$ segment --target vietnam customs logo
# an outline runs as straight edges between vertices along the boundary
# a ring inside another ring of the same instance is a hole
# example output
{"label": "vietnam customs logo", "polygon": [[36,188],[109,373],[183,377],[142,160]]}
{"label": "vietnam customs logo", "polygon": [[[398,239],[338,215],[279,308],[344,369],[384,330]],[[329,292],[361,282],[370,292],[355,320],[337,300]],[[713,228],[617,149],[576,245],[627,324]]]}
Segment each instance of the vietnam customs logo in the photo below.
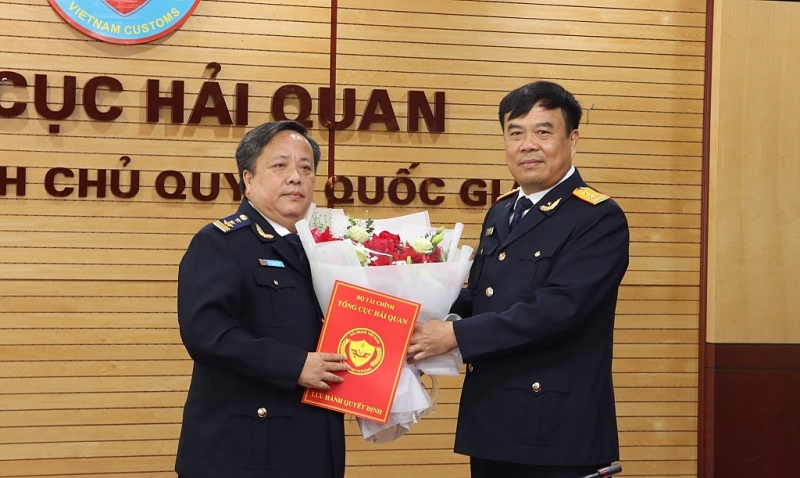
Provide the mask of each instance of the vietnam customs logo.
{"label": "vietnam customs logo", "polygon": [[201,0],[48,0],[52,7],[69,24],[86,35],[105,42],[120,44],[138,44],[150,42],[165,36],[180,27],[189,17]]}
{"label": "vietnam customs logo", "polygon": [[351,330],[344,335],[341,340],[338,347],[338,353],[348,356],[348,361],[352,367],[350,373],[357,375],[366,375],[375,371],[382,363],[385,353],[385,346],[380,336],[370,329],[362,328],[357,328]]}

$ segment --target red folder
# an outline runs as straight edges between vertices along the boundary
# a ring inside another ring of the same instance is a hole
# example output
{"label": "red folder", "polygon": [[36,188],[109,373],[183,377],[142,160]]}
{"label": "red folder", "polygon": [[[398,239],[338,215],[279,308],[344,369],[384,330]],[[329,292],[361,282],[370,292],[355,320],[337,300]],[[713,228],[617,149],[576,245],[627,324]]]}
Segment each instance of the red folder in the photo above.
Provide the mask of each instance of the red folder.
{"label": "red folder", "polygon": [[302,402],[345,413],[382,423],[386,422],[391,408],[411,337],[420,309],[420,304],[341,281],[335,281],[317,350],[318,352],[339,353],[347,356],[347,362],[353,369],[341,373],[344,379],[344,383],[332,384],[329,391],[305,389]]}

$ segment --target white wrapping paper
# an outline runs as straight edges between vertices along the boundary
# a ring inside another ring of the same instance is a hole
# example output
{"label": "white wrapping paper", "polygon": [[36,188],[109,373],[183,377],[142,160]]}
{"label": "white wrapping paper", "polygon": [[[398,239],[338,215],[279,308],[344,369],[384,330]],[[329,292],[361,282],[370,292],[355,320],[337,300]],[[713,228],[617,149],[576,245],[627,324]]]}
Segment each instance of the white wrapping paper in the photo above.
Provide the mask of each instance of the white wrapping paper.
{"label": "white wrapping paper", "polygon": [[[335,280],[339,280],[419,303],[421,308],[417,323],[429,320],[444,320],[458,295],[470,269],[472,249],[468,246],[457,247],[464,226],[458,222],[452,230],[445,230],[443,239],[439,246],[448,254],[445,262],[418,264],[397,264],[381,266],[362,266],[355,251],[357,246],[348,241],[314,242],[309,221],[305,219],[298,222],[296,227],[311,265],[314,288],[322,310],[326,312]],[[448,354],[423,360],[414,365],[406,363],[403,369],[387,423],[383,424],[357,418],[364,439],[376,443],[384,443],[399,438],[409,430],[411,425],[435,410],[438,393],[435,375],[457,376],[463,364],[460,353],[457,349]],[[403,241],[410,241],[436,231],[430,225],[428,213],[424,212],[388,219],[373,220],[374,235],[385,230],[399,235]],[[310,224],[327,224],[335,236],[342,237],[350,223],[342,210],[315,208]],[[433,384],[429,395],[420,379],[420,371],[430,376]]]}

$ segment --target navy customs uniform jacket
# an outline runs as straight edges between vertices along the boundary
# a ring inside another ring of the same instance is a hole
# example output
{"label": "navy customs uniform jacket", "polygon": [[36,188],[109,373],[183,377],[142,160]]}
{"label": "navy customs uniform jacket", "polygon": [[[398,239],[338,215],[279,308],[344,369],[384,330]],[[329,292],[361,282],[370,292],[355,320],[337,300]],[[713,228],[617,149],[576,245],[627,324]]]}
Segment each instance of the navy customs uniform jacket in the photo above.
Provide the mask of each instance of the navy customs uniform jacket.
{"label": "navy customs uniform jacket", "polygon": [[454,323],[454,331],[467,368],[460,405],[455,444],[455,452],[486,459],[545,466],[591,466],[618,461],[618,440],[611,368],[614,320],[618,289],[629,261],[629,233],[625,215],[614,201],[586,186],[577,171],[543,197],[509,234],[509,219],[517,194],[511,195],[495,203],[487,213],[467,285],[451,309],[465,319]]}
{"label": "navy customs uniform jacket", "polygon": [[314,294],[309,268],[245,198],[236,214],[205,226],[192,240],[180,264],[178,287],[178,315],[181,337],[195,364],[185,407],[176,464],[177,474],[190,478],[342,477],[344,473],[344,446],[343,415],[301,403],[302,388],[296,384],[308,353],[316,348],[322,324],[322,314]]}

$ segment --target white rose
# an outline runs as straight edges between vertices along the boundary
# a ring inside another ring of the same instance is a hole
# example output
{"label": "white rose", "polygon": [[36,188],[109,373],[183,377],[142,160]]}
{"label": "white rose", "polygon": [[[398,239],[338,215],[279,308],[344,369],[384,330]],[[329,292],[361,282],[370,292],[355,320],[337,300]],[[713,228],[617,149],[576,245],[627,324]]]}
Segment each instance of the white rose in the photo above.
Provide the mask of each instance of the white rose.
{"label": "white rose", "polygon": [[349,238],[354,241],[358,243],[363,243],[369,239],[368,233],[360,226],[355,225],[349,227],[347,231]]}
{"label": "white rose", "polygon": [[416,238],[411,245],[414,250],[419,253],[428,254],[432,253],[434,249],[434,246],[429,239],[425,238]]}
{"label": "white rose", "polygon": [[356,256],[357,256],[359,261],[362,266],[368,265],[369,260],[370,258],[369,253],[364,249],[356,246],[355,250]]}

